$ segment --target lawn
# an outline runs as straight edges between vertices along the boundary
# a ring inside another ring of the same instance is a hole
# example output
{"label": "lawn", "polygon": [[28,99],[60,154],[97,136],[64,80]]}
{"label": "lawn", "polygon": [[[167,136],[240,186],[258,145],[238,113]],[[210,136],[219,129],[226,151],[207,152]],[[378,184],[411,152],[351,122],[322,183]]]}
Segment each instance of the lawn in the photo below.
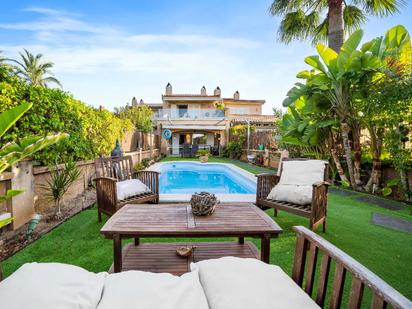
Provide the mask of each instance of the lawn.
{"label": "lawn", "polygon": [[[410,263],[412,259],[412,235],[371,224],[371,213],[375,212],[405,218],[412,220],[406,209],[401,211],[393,211],[355,201],[350,197],[329,193],[328,229],[326,234],[318,232],[322,236],[345,251],[381,277],[391,285],[409,298],[412,298],[412,267]],[[74,264],[95,272],[107,270],[112,263],[112,242],[103,238],[98,232],[104,223],[98,223],[96,208],[91,208],[80,213],[69,220],[7,260],[3,264],[6,276],[10,274],[24,263],[33,261],[42,262],[61,262]],[[281,212],[276,220],[285,232],[277,239],[272,240],[270,263],[280,265],[287,273],[291,272],[295,241],[292,225],[308,225],[307,219]],[[256,173],[269,170],[252,166],[246,163],[235,161],[235,164]],[[212,162],[226,162],[229,160],[212,158]],[[160,239],[160,241],[170,241],[170,239]],[[268,211],[268,214],[273,215],[273,211]],[[142,241],[151,241],[149,238]],[[258,241],[253,240],[258,245]]]}

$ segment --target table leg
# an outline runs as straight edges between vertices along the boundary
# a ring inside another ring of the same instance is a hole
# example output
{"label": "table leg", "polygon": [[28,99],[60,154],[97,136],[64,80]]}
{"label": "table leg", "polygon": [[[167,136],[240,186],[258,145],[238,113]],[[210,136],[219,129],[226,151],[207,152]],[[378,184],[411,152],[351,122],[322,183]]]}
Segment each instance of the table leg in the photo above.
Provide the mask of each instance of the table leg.
{"label": "table leg", "polygon": [[244,237],[239,237],[238,240],[239,245],[240,244],[244,244]]}
{"label": "table leg", "polygon": [[121,271],[122,265],[122,251],[121,238],[119,234],[115,234],[113,237],[114,245],[113,250],[114,248],[114,272],[117,273]]}
{"label": "table leg", "polygon": [[136,238],[135,236],[134,241],[135,246],[138,246],[140,244],[140,240],[137,236]]}
{"label": "table leg", "polygon": [[269,264],[270,252],[270,241],[271,237],[270,234],[264,234],[261,239],[261,261],[262,261]]}

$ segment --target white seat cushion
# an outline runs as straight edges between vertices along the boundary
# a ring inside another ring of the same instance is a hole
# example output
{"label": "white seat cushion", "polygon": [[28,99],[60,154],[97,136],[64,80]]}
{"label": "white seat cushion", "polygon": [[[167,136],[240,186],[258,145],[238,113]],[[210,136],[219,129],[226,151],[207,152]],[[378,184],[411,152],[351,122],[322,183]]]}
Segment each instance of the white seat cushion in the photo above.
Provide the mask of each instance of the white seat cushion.
{"label": "white seat cushion", "polygon": [[271,199],[281,201],[289,202],[301,205],[311,204],[312,198],[312,190],[313,190],[312,186],[285,185],[279,184],[274,187],[268,195],[266,199]]}
{"label": "white seat cushion", "polygon": [[63,309],[95,309],[100,301],[103,289],[105,276],[106,278],[107,273],[93,273],[76,266],[57,263],[29,263],[22,266],[10,276],[0,283],[0,302],[2,308],[15,309],[29,308],[34,309],[56,308]]}
{"label": "white seat cushion", "polygon": [[199,269],[200,280],[207,298],[210,309],[224,309],[277,308],[286,308],[290,309],[297,308],[319,308],[317,304],[284,272],[277,266],[269,265],[255,259],[245,259],[233,257],[226,257],[218,259],[210,260],[205,260],[191,265],[192,270]]}
{"label": "white seat cushion", "polygon": [[162,273],[154,273],[138,271],[127,271],[119,273],[107,275],[103,296],[97,309],[111,309],[116,308],[129,309],[163,309],[168,309],[172,308],[181,309],[208,309],[207,301],[199,281],[198,271],[187,273],[179,277],[170,274]]}
{"label": "white seat cushion", "polygon": [[326,161],[318,160],[308,160],[304,161],[286,161],[282,162],[282,170],[280,179],[278,184],[287,185],[304,185],[310,186],[317,182],[324,180],[324,174]]}
{"label": "white seat cushion", "polygon": [[137,179],[131,179],[129,180],[119,181],[116,183],[117,189],[117,198],[119,201],[122,200],[141,194],[148,192],[152,192],[150,190],[144,183]]}

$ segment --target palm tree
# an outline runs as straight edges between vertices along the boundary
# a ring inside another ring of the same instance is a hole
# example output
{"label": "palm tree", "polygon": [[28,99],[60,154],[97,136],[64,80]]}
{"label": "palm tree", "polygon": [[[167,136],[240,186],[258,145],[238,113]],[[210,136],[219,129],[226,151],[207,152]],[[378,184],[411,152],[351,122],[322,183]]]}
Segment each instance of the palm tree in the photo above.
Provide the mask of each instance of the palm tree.
{"label": "palm tree", "polygon": [[24,48],[24,53],[19,53],[22,59],[21,63],[19,60],[8,59],[11,61],[18,64],[16,68],[16,73],[25,79],[29,83],[35,85],[43,86],[47,87],[47,83],[51,82],[55,83],[61,87],[60,82],[53,76],[54,74],[49,70],[54,66],[54,62],[43,62],[42,59],[43,55],[41,54],[34,55],[25,49]]}
{"label": "palm tree", "polygon": [[406,2],[403,0],[377,0],[373,1],[363,0],[353,0],[349,3],[343,0],[273,0],[269,10],[273,16],[283,16],[278,32],[280,41],[288,43],[294,40],[304,40],[311,37],[314,44],[320,41],[328,41],[328,46],[338,52],[343,43],[345,34],[357,29],[367,20],[367,15],[380,16],[388,15],[399,11],[399,8]]}

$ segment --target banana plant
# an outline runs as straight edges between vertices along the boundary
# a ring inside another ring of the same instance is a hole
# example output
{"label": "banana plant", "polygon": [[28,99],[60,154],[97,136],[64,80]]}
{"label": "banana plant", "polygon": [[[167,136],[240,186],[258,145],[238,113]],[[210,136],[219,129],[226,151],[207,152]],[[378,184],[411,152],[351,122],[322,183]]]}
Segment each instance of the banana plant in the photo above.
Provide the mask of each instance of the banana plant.
{"label": "banana plant", "polygon": [[[67,137],[69,135],[62,133],[45,136],[33,136],[25,137],[16,142],[10,142],[3,145],[0,149],[0,174],[2,173],[11,166],[30,156],[36,152],[57,142]],[[0,138],[6,133],[9,128],[13,125],[32,107],[32,103],[24,103],[0,114]],[[0,203],[1,203],[23,192],[23,190],[7,190],[6,194],[0,196]],[[3,219],[0,219],[0,228],[10,223],[14,219],[11,217]]]}
{"label": "banana plant", "polygon": [[352,123],[356,122],[356,112],[353,105],[362,81],[377,73],[384,73],[387,67],[388,56],[399,56],[399,50],[404,50],[410,40],[409,33],[401,26],[396,26],[388,31],[385,37],[376,39],[364,44],[360,49],[359,45],[363,36],[363,30],[356,30],[343,44],[339,53],[322,44],[316,44],[317,55],[306,57],[305,62],[312,68],[296,74],[298,78],[303,79],[305,83],[299,82],[287,93],[287,98],[282,102],[285,107],[294,106],[302,97],[309,101],[319,96],[329,101],[330,105],[330,112],[338,117],[348,171],[350,183],[354,189],[359,189],[360,172],[355,179],[355,172],[352,155],[352,150],[349,139]]}

